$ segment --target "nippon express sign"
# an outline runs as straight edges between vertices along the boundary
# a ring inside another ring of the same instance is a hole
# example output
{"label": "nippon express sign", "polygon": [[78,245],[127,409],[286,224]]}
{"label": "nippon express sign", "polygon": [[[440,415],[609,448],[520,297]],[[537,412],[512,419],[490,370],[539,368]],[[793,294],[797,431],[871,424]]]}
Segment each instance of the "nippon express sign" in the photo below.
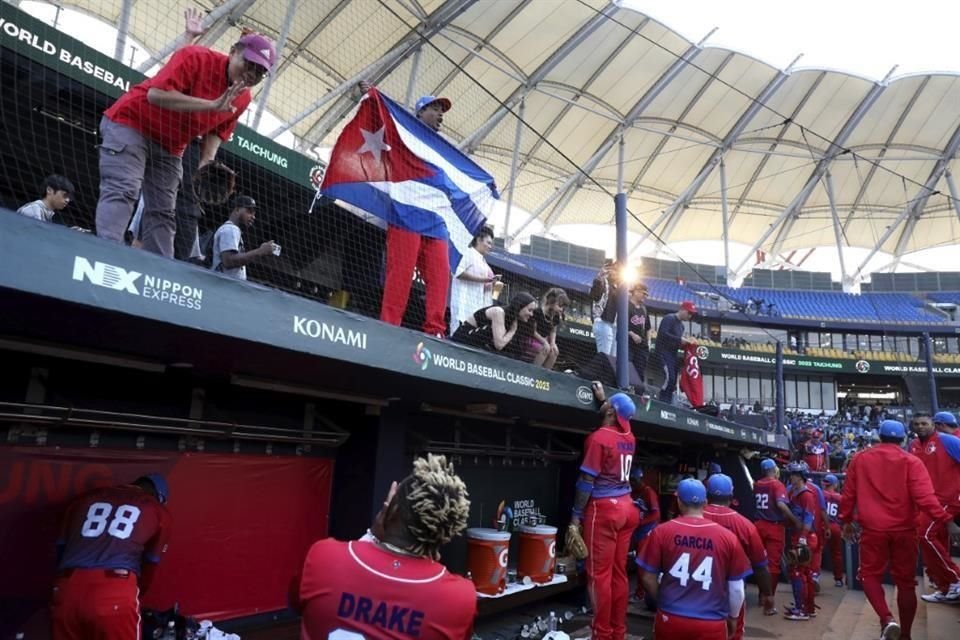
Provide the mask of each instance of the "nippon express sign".
{"label": "nippon express sign", "polygon": [[203,292],[200,288],[158,276],[140,272],[121,266],[88,259],[82,256],[75,256],[72,274],[72,280],[97,286],[127,295],[137,296],[161,304],[168,304],[196,311],[202,310]]}

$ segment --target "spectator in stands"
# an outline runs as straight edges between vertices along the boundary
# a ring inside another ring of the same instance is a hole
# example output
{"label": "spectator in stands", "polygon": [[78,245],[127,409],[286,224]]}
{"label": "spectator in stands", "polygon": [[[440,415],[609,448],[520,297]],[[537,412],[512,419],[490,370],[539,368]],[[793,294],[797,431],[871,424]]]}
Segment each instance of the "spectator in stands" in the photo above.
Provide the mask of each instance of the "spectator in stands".
{"label": "spectator in stands", "polygon": [[664,378],[660,389],[659,398],[662,402],[672,403],[678,380],[678,361],[677,352],[682,344],[695,343],[692,339],[684,336],[684,326],[697,312],[695,305],[689,301],[684,301],[677,312],[665,316],[660,323],[655,344],[655,365],[663,371]]}
{"label": "spectator in stands", "polygon": [[617,283],[616,262],[611,259],[606,259],[600,271],[594,279],[591,288],[590,295],[592,304],[591,309],[594,336],[598,353],[615,356],[616,350]]}
{"label": "spectator in stands", "polygon": [[51,222],[55,214],[67,207],[73,198],[74,192],[74,185],[66,178],[60,175],[53,174],[46,177],[43,182],[41,188],[45,194],[39,199],[25,204],[18,209],[17,213],[27,217],[46,222]]}
{"label": "spectator in stands", "polygon": [[[386,236],[386,271],[380,317],[382,321],[399,327],[406,311],[414,268],[418,269],[425,286],[425,316],[423,326],[424,333],[441,338],[447,335],[445,315],[450,283],[449,245],[445,239],[428,237],[392,224],[388,224]],[[451,107],[450,99],[424,95],[417,101],[415,112],[417,119],[439,134],[444,115]],[[369,90],[369,83],[361,81],[360,86],[363,91]],[[474,313],[478,309],[465,309],[466,314]],[[451,316],[453,323],[458,319]]]}
{"label": "spectator in stands", "polygon": [[644,305],[649,293],[648,286],[640,282],[631,286],[628,320],[629,354],[631,362],[637,371],[641,381],[645,381],[645,374],[649,352],[649,332],[651,328],[649,313]]}
{"label": "spectator in stands", "polygon": [[933,424],[937,431],[945,434],[957,436],[958,424],[956,417],[953,413],[946,411],[937,412],[933,417]]}
{"label": "spectator in stands", "polygon": [[510,357],[520,358],[522,351],[518,334],[520,327],[529,324],[537,306],[537,300],[529,293],[521,292],[512,298],[507,308],[493,305],[478,310],[460,326],[450,339],[454,341],[490,351],[499,352]]}
{"label": "spectator in stands", "polygon": [[525,354],[525,359],[530,359],[534,365],[541,366],[551,371],[559,355],[559,349],[556,342],[557,331],[564,318],[564,312],[570,301],[566,293],[562,288],[555,287],[548,290],[544,295],[539,306],[535,309],[532,320],[529,324],[531,333],[526,337]]}
{"label": "spectator in stands", "polygon": [[234,206],[229,219],[219,227],[214,236],[211,250],[213,270],[222,272],[231,277],[241,280],[246,280],[246,265],[266,256],[279,255],[279,246],[271,240],[264,242],[257,248],[250,251],[245,250],[242,235],[243,230],[249,228],[255,222],[257,205],[252,197],[242,195],[235,197]]}
{"label": "spectator in stands", "polygon": [[454,331],[477,310],[493,304],[493,286],[499,279],[486,262],[485,257],[494,248],[494,235],[492,227],[484,226],[471,242],[454,273],[450,289],[450,320],[451,330]]}
{"label": "spectator in stands", "polygon": [[[170,257],[174,256],[175,214],[176,193],[184,169],[181,158],[186,147],[195,137],[202,136],[199,167],[212,162],[222,142],[230,138],[239,118],[251,101],[250,87],[258,84],[274,66],[276,54],[273,42],[256,32],[241,36],[226,55],[196,45],[179,49],[156,75],[133,87],[105,112],[100,128],[103,139],[100,149],[100,197],[96,212],[97,235],[116,242],[123,242],[124,233],[141,190],[145,205],[141,232],[144,250]],[[192,173],[197,167],[187,167]]]}

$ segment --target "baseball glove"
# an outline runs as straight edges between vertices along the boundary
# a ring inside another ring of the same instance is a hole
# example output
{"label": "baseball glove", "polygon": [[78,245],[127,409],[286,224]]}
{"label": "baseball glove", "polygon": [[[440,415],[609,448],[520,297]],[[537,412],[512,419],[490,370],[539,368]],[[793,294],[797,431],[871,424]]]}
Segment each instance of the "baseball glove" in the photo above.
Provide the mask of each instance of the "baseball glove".
{"label": "baseball glove", "polygon": [[795,547],[788,549],[785,553],[787,563],[789,567],[804,566],[810,564],[812,560],[812,554],[808,545],[798,545]]}
{"label": "baseball glove", "polygon": [[584,560],[588,555],[588,550],[585,542],[582,537],[579,526],[572,523],[568,525],[565,538],[565,547],[568,553],[578,560]]}
{"label": "baseball glove", "polygon": [[224,164],[219,162],[212,162],[199,168],[192,179],[194,195],[200,203],[208,205],[220,205],[224,203],[233,195],[236,185],[236,173]]}

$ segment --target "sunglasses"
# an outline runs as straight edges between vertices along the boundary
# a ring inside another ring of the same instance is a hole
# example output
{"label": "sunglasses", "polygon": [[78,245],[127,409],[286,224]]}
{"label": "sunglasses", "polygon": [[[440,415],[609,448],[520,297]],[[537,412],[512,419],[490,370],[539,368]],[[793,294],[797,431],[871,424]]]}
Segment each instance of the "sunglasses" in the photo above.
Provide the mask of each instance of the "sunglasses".
{"label": "sunglasses", "polygon": [[267,73],[267,71],[264,67],[260,65],[244,59],[244,66],[247,71],[255,75],[259,82]]}

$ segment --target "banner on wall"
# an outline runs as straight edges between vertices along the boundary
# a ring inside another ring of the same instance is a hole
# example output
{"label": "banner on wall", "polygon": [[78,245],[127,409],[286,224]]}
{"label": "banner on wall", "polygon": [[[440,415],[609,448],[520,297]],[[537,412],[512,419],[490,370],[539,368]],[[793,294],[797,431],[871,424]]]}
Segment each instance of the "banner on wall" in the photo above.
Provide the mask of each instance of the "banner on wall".
{"label": "banner on wall", "polygon": [[165,474],[170,486],[169,509],[173,520],[170,544],[150,591],[144,595],[143,606],[166,608],[177,602],[186,615],[221,620],[284,609],[290,580],[300,568],[310,543],[327,535],[333,459],[97,449],[61,449],[26,447],[0,447],[0,565],[5,579],[0,580],[0,620],[17,625],[47,605],[55,569],[55,545],[61,516],[71,499],[94,488],[128,482],[151,471]]}

